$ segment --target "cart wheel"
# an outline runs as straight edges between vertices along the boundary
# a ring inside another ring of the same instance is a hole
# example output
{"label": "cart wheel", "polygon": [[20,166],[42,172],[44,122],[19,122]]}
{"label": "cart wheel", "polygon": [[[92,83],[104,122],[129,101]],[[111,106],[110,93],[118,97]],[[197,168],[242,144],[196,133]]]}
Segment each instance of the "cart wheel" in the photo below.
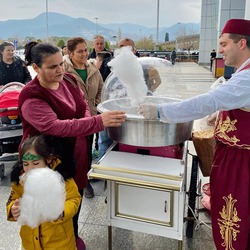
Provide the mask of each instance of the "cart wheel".
{"label": "cart wheel", "polygon": [[191,174],[189,191],[188,193],[189,197],[188,206],[189,204],[187,217],[189,218],[187,221],[186,232],[186,236],[187,238],[191,238],[193,237],[194,221],[195,219],[193,214],[191,210],[195,211],[196,200],[197,194],[197,186],[198,168],[198,156],[193,155],[192,164]]}

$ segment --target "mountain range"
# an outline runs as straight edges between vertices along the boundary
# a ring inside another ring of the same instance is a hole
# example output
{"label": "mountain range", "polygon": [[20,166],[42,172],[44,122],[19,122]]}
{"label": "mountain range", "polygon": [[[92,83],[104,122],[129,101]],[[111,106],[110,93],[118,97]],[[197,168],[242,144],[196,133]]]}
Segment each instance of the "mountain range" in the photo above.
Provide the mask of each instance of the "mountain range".
{"label": "mountain range", "polygon": [[[96,33],[104,36],[106,40],[110,40],[115,37],[119,37],[119,36],[132,38],[136,41],[144,37],[152,36],[155,41],[156,39],[156,27],[150,28],[140,25],[129,23],[122,23],[98,24],[97,22],[93,22],[85,18],[76,18],[53,12],[48,12],[48,33],[47,30],[47,24],[46,13],[43,13],[32,19],[12,20],[0,21],[0,39],[5,40],[11,38],[15,38],[22,39],[28,37],[33,37],[43,39],[48,36],[69,37],[81,36],[91,41]],[[169,27],[163,27],[159,28],[159,42],[165,41],[165,37],[166,31],[169,35],[169,40],[174,40],[180,29],[185,30],[186,35],[193,34],[200,34],[200,23],[178,23]]]}

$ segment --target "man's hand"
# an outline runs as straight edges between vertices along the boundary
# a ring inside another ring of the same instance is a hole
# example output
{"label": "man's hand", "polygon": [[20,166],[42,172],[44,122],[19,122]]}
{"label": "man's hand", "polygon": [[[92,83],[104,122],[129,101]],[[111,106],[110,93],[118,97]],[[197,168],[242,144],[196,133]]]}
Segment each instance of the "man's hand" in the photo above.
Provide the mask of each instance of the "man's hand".
{"label": "man's hand", "polygon": [[207,120],[207,124],[210,126],[215,126],[216,121],[218,114],[218,112],[216,112],[214,113],[209,116],[208,116]]}
{"label": "man's hand", "polygon": [[140,104],[138,108],[138,113],[143,115],[145,119],[150,120],[156,120],[158,117],[157,106],[155,104],[151,103],[142,103],[144,104]]}

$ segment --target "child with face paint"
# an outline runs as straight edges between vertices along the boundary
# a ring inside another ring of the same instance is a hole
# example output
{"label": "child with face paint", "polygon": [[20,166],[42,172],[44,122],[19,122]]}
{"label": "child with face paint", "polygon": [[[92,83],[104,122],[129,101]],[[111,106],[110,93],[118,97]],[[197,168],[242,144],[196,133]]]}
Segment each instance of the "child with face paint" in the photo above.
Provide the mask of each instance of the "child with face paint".
{"label": "child with face paint", "polygon": [[60,138],[48,136],[40,135],[25,140],[20,150],[19,155],[20,160],[14,167],[11,174],[11,180],[12,184],[11,189],[11,193],[7,203],[7,219],[10,221],[17,221],[20,215],[20,199],[24,194],[24,189],[25,175],[31,170],[37,168],[44,168],[48,167],[55,171],[58,171],[62,176],[65,182],[66,199],[64,205],[64,210],[57,220],[42,223],[37,228],[32,228],[26,225],[21,225],[20,233],[22,244],[22,249],[63,249],[76,250],[76,245],[73,224],[73,217],[77,211],[81,201],[81,197],[73,178],[74,172],[67,170],[73,168],[66,165],[70,162],[66,160],[73,151],[65,154],[61,149],[60,144]]}

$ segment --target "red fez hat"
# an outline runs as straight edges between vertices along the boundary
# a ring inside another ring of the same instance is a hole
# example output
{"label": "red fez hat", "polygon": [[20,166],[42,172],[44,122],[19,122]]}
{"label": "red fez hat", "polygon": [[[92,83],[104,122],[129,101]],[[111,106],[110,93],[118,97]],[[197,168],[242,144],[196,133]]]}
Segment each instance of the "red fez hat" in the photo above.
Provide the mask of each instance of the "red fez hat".
{"label": "red fez hat", "polygon": [[241,35],[250,36],[250,20],[240,19],[231,19],[229,20],[228,20],[224,27],[222,31],[222,34],[226,33],[237,34]]}

